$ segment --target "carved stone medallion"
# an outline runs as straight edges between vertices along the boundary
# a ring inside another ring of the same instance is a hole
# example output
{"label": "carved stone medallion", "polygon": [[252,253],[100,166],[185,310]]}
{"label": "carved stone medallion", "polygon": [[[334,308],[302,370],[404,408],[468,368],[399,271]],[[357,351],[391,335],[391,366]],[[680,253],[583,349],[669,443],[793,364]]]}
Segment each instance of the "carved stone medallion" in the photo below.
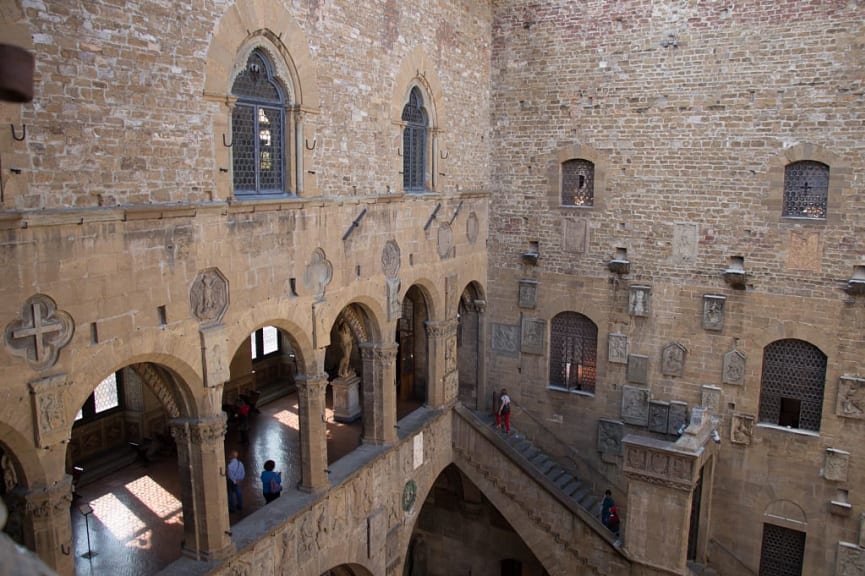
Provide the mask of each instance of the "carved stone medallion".
{"label": "carved stone medallion", "polygon": [[845,451],[827,448],[825,452],[824,463],[824,479],[832,481],[847,482],[849,465],[850,453]]}
{"label": "carved stone medallion", "polygon": [[520,308],[533,309],[537,306],[537,293],[538,283],[536,280],[524,279],[519,280],[519,297],[518,302]]}
{"label": "carved stone medallion", "polygon": [[192,313],[200,322],[220,322],[229,304],[229,292],[227,280],[218,268],[214,267],[201,271],[194,281],[190,289],[190,304]]}
{"label": "carved stone medallion", "polygon": [[401,256],[399,246],[395,240],[390,240],[384,244],[381,257],[382,261],[382,269],[386,277],[391,279],[396,277],[401,267]]}
{"label": "carved stone medallion", "polygon": [[43,294],[36,294],[27,299],[22,307],[20,319],[10,322],[5,328],[5,341],[8,351],[14,355],[22,356],[34,370],[42,370],[52,367],[57,361],[61,349],[69,343],[74,333],[74,323],[72,317],[67,313],[58,309],[53,299]]}
{"label": "carved stone medallion", "polygon": [[640,384],[648,384],[648,357],[643,355],[636,355],[632,354],[628,356],[626,373],[627,381]]}
{"label": "carved stone medallion", "polygon": [[622,456],[622,440],[624,433],[624,424],[620,421],[611,420],[603,418],[599,418],[598,423],[598,444],[597,448],[600,453],[607,456]]}
{"label": "carved stone medallion", "polygon": [[327,260],[324,250],[320,248],[316,248],[313,252],[305,270],[304,277],[304,284],[307,290],[309,291],[319,300],[323,299],[326,288],[331,283],[333,272],[333,268],[331,262]]}
{"label": "carved stone medallion", "polygon": [[721,388],[709,385],[704,385],[702,388],[702,406],[708,409],[709,412],[716,415],[720,413],[721,401]]}
{"label": "carved stone medallion", "polygon": [[658,401],[649,401],[649,415],[648,426],[650,431],[666,434],[668,430],[669,414],[669,410],[670,406],[668,402]]}

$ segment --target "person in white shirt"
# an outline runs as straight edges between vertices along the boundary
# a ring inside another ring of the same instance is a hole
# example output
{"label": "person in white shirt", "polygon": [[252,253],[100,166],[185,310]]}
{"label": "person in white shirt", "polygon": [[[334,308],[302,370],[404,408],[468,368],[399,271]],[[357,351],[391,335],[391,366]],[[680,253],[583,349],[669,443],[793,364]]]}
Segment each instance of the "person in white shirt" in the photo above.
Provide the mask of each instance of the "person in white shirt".
{"label": "person in white shirt", "polygon": [[499,405],[496,414],[496,425],[497,429],[501,429],[502,423],[504,424],[504,430],[508,435],[510,431],[510,405],[511,401],[505,388],[502,388],[499,400]]}
{"label": "person in white shirt", "polygon": [[238,457],[238,452],[235,450],[230,453],[230,460],[227,467],[227,478],[228,494],[229,512],[242,511],[242,493],[240,483],[245,479],[245,467]]}

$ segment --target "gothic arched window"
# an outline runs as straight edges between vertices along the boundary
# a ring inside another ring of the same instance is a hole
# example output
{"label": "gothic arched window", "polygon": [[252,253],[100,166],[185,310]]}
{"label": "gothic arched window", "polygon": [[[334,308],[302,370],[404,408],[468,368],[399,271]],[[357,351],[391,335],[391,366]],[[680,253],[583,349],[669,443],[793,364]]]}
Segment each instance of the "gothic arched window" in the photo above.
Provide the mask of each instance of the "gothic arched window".
{"label": "gothic arched window", "polygon": [[772,424],[786,427],[816,431],[820,430],[827,362],[827,357],[815,346],[805,341],[794,339],[784,339],[769,344],[764,350],[760,397],[759,419],[761,423]]}
{"label": "gothic arched window", "polygon": [[550,387],[594,393],[596,384],[597,352],[597,327],[594,322],[584,315],[574,312],[564,312],[555,316],[551,321],[550,352],[550,366],[549,383]]}
{"label": "gothic arched window", "polygon": [[406,122],[403,133],[403,186],[406,191],[425,191],[425,176],[428,121],[427,113],[423,106],[423,100],[419,89],[415,86],[411,91],[408,103],[403,107],[402,120]]}
{"label": "gothic arched window", "polygon": [[285,117],[286,99],[284,91],[274,77],[272,64],[262,50],[254,50],[249,56],[246,67],[236,78],[231,91],[237,100],[232,112],[232,148],[234,193],[236,197],[256,197],[286,193],[285,174]]}

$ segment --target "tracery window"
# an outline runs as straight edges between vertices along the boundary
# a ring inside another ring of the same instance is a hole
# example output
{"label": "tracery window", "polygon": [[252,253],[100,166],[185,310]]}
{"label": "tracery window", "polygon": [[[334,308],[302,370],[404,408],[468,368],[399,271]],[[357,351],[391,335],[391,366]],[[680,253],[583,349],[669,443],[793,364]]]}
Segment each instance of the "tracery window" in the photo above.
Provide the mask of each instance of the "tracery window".
{"label": "tracery window", "polygon": [[427,113],[423,106],[423,100],[419,88],[413,87],[410,94],[409,100],[403,108],[402,119],[406,123],[403,132],[403,186],[405,190],[417,192],[425,190],[425,176],[428,123]]}
{"label": "tracery window", "polygon": [[594,206],[594,164],[588,160],[580,159],[570,159],[561,164],[561,203],[565,206]]}
{"label": "tracery window", "polygon": [[759,422],[792,428],[816,431],[820,430],[827,362],[827,357],[816,347],[805,341],[794,339],[786,339],[771,343],[764,350],[761,382]]}
{"label": "tracery window", "polygon": [[93,420],[102,416],[111,411],[121,408],[121,380],[122,372],[116,372],[103,379],[76,414],[74,422]]}
{"label": "tracery window", "polygon": [[246,67],[235,79],[231,93],[238,98],[232,112],[232,148],[234,193],[238,198],[286,194],[285,141],[285,117],[286,99],[284,90],[274,76],[272,63],[261,50],[254,50],[248,58]]}
{"label": "tracery window", "polygon": [[807,160],[790,163],[785,168],[784,182],[783,217],[817,219],[822,220],[826,218],[829,182],[829,166],[820,162]]}
{"label": "tracery window", "polygon": [[596,384],[597,350],[597,327],[593,321],[581,314],[574,312],[563,312],[554,317],[551,322],[549,387],[594,393]]}

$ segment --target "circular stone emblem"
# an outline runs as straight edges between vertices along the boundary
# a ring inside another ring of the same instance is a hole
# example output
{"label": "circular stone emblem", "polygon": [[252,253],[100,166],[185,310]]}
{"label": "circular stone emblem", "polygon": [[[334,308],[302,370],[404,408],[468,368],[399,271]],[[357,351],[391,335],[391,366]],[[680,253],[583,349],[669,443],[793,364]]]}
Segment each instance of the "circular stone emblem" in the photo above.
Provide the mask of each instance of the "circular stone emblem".
{"label": "circular stone emblem", "polygon": [[405,512],[410,510],[415,502],[417,494],[417,487],[414,480],[410,480],[405,483],[402,498],[402,507]]}

